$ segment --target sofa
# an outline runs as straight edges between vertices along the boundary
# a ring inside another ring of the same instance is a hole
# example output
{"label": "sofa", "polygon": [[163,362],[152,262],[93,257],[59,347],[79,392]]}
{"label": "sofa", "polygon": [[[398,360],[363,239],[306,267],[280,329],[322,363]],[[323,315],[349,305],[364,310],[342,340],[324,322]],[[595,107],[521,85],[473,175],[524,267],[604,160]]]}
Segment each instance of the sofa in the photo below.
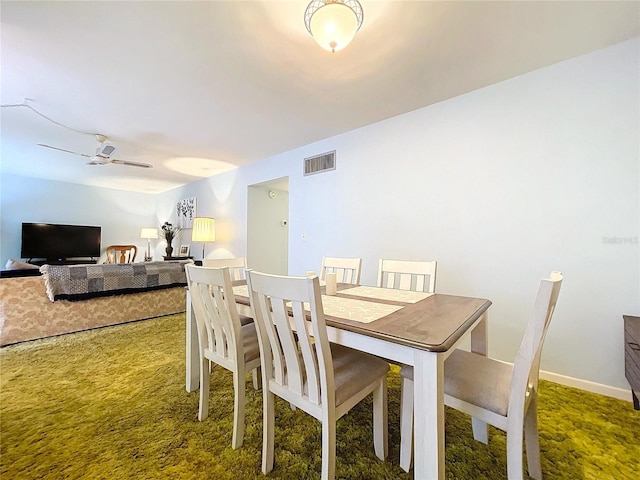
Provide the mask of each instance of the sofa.
{"label": "sofa", "polygon": [[[154,285],[147,288],[117,288],[110,292],[96,292],[97,296],[89,298],[85,295],[74,298],[57,295],[54,302],[50,296],[51,292],[48,275],[39,275],[29,269],[24,274],[16,273],[0,277],[0,346],[101,327],[184,312],[186,307],[186,279],[165,285]],[[130,275],[130,269],[122,268],[123,275]],[[115,284],[128,285],[128,280],[121,280]],[[183,271],[185,262],[176,262]],[[44,273],[47,269],[43,267],[38,273]],[[152,262],[144,266],[153,268]]]}

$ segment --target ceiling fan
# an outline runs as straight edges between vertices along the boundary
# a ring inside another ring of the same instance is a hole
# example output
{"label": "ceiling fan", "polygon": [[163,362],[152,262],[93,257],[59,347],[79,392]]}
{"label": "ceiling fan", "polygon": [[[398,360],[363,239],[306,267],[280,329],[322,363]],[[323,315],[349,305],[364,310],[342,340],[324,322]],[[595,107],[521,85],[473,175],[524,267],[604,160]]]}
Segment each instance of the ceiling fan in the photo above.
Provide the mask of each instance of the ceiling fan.
{"label": "ceiling fan", "polygon": [[91,165],[101,165],[112,164],[145,168],[153,168],[151,164],[129,161],[121,160],[113,158],[112,157],[116,150],[116,147],[112,144],[107,142],[107,137],[100,134],[95,134],[96,138],[99,144],[96,149],[96,153],[92,155],[83,153],[75,152],[41,143],[37,144],[40,146],[88,158],[91,160],[86,164]]}

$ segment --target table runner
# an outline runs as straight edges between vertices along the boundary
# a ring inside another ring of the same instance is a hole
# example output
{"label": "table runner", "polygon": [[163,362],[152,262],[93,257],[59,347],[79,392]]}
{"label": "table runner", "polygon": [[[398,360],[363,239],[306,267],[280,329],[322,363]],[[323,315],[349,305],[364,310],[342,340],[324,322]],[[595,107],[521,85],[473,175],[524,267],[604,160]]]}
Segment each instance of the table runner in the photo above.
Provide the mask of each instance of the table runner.
{"label": "table runner", "polygon": [[377,287],[365,286],[359,286],[342,290],[339,292],[344,294],[370,298],[391,301],[407,303],[416,303],[433,295],[433,293],[429,293],[395,289]]}
{"label": "table runner", "polygon": [[[370,323],[388,315],[403,308],[402,306],[377,303],[373,301],[352,299],[336,296],[322,295],[322,302],[325,315],[355,321],[362,323]],[[248,290],[246,285],[233,287],[234,295],[248,297]],[[305,309],[309,310],[309,304],[305,303]]]}
{"label": "table runner", "polygon": [[[402,306],[386,304],[382,304],[365,300],[350,299],[342,297],[334,296],[322,295],[323,310],[326,315],[359,322],[360,323],[370,323],[388,315],[403,308]],[[305,309],[309,308],[308,304],[305,304]]]}

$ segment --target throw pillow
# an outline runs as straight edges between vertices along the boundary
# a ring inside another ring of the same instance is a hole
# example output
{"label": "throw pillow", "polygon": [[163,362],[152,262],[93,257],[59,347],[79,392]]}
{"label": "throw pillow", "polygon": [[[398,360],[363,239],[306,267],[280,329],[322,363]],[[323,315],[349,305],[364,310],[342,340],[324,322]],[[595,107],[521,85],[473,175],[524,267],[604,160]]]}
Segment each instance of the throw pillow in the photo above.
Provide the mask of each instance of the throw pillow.
{"label": "throw pillow", "polygon": [[5,265],[5,269],[10,270],[18,270],[35,269],[39,269],[40,267],[39,266],[24,262],[12,259],[9,259]]}

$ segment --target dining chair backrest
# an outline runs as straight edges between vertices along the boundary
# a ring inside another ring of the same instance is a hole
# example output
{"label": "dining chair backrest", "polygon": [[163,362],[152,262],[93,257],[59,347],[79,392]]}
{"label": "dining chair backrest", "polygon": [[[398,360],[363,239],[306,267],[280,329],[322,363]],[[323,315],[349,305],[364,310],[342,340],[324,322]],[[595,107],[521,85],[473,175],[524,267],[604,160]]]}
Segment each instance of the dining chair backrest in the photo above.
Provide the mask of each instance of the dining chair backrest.
{"label": "dining chair backrest", "polygon": [[200,350],[217,363],[228,368],[244,360],[243,346],[241,340],[241,324],[238,314],[230,276],[229,268],[217,268],[201,267],[187,264],[185,267],[190,295],[196,319]]}
{"label": "dining chair backrest", "polygon": [[532,389],[537,391],[540,359],[543,345],[558,298],[563,278],[561,272],[553,271],[548,279],[541,279],[535,302],[533,314],[526,327],[524,335],[514,363],[511,381],[509,406],[523,405]]}
{"label": "dining chair backrest", "polygon": [[137,253],[137,246],[133,245],[111,245],[106,248],[107,259],[107,263],[134,263]]}
{"label": "dining chair backrest", "polygon": [[[335,397],[326,394],[333,387],[333,375],[332,360],[322,306],[318,277],[285,277],[250,271],[248,275],[248,282],[263,359],[263,377],[269,384],[274,393],[318,418],[322,418],[321,407],[324,403],[330,410]],[[308,322],[305,308],[310,311],[310,322]]]}
{"label": "dining chair backrest", "polygon": [[360,274],[362,259],[357,258],[323,257],[321,271],[320,279],[324,281],[326,278],[326,273],[336,273],[336,279],[338,283],[345,283],[359,285],[360,283]]}
{"label": "dining chair backrest", "polygon": [[217,268],[228,267],[229,269],[231,280],[233,281],[246,279],[246,261],[245,257],[234,257],[236,258],[216,259],[203,259],[203,267],[212,267]]}
{"label": "dining chair backrest", "polygon": [[377,284],[379,287],[418,291],[429,293],[435,293],[437,261],[413,261],[399,260],[379,259],[378,280]]}

